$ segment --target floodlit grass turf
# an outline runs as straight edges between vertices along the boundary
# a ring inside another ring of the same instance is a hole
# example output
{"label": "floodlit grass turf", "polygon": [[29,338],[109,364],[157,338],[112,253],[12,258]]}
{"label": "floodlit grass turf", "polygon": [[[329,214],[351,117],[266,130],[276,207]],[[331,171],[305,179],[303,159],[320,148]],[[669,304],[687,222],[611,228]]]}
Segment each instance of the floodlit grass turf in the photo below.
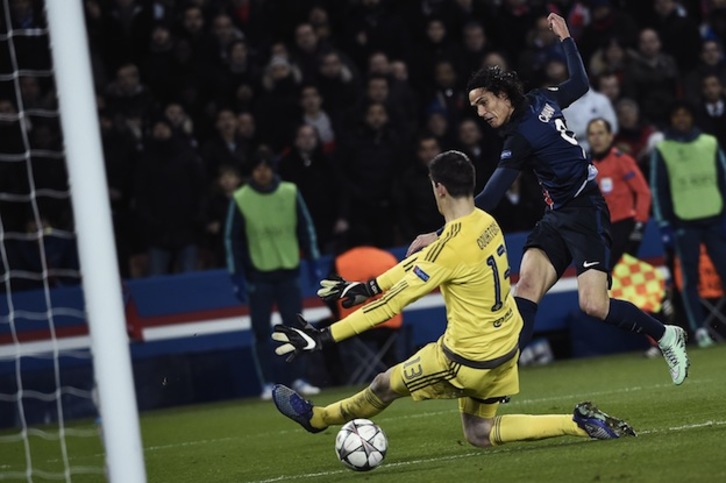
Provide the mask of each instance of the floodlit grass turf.
{"label": "floodlit grass turf", "polygon": [[[572,437],[511,444],[480,451],[464,442],[455,401],[397,402],[375,419],[389,437],[389,452],[382,466],[369,473],[356,473],[341,466],[333,451],[336,428],[312,436],[276,412],[274,405],[251,399],[146,413],[141,418],[148,478],[150,482],[265,482],[281,481],[323,482],[344,481],[447,482],[499,481],[558,482],[620,481],[649,482],[726,481],[724,446],[726,439],[726,344],[703,350],[691,348],[691,374],[681,388],[671,384],[663,358],[648,360],[634,353],[608,357],[572,360],[521,371],[521,393],[500,409],[500,413],[570,413],[577,402],[590,399],[610,414],[627,419],[639,433],[639,437],[612,441],[593,441]],[[72,444],[69,451],[73,466],[101,466],[100,444],[86,437]],[[0,472],[25,468],[22,445],[1,443],[0,448]],[[58,450],[51,444],[34,444],[34,467],[57,470]],[[316,398],[317,403],[328,403],[354,392],[355,388],[328,390]],[[100,475],[76,476],[72,481],[102,481]]]}

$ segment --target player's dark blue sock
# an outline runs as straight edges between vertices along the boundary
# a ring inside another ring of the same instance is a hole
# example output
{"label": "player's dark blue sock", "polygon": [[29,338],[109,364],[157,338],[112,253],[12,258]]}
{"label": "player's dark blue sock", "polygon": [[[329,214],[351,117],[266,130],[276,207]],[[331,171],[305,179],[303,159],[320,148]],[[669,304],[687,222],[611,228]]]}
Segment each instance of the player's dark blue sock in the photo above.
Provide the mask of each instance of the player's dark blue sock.
{"label": "player's dark blue sock", "polygon": [[524,349],[531,340],[533,336],[536,314],[539,305],[527,299],[514,296],[514,298],[517,304],[518,309],[523,319],[524,324],[519,336],[519,346],[520,350]]}
{"label": "player's dark blue sock", "polygon": [[664,325],[660,322],[647,314],[631,303],[627,301],[616,299],[610,299],[610,305],[609,312],[603,322],[616,326],[622,329],[637,333],[644,333],[652,337],[656,340],[660,340],[665,331]]}

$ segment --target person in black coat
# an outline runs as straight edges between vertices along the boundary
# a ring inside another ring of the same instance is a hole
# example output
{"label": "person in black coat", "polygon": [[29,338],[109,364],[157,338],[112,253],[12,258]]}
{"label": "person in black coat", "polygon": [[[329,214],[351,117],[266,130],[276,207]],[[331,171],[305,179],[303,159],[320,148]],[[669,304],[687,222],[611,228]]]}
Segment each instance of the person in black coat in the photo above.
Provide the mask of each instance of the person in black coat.
{"label": "person in black coat", "polygon": [[367,244],[381,248],[388,248],[394,245],[394,229],[395,219],[392,202],[393,180],[401,174],[400,158],[401,159],[399,136],[389,127],[388,114],[384,105],[380,103],[371,103],[366,110],[361,122],[341,144],[337,159],[344,179],[345,207],[350,225],[350,239],[362,244]]}
{"label": "person in black coat", "polygon": [[456,149],[466,154],[475,167],[476,190],[481,191],[493,173],[499,161],[502,145],[502,139],[492,128],[487,125],[482,125],[477,120],[470,118],[466,118],[458,125]]}
{"label": "person in black coat", "polygon": [[216,135],[210,139],[202,146],[201,154],[208,179],[216,178],[221,165],[232,165],[246,178],[249,174],[248,162],[251,155],[251,146],[238,134],[238,119],[234,112],[229,109],[223,108],[218,111],[216,118]]}
{"label": "person in black coat", "polygon": [[152,122],[151,131],[137,167],[134,188],[134,194],[140,230],[144,234],[149,256],[149,276],[175,272],[175,264],[181,272],[196,270],[198,237],[204,217],[204,195],[206,183],[203,169],[194,151],[184,142],[174,137],[171,125],[164,117]]}
{"label": "person in black coat", "polygon": [[716,75],[707,75],[702,82],[702,101],[699,105],[696,114],[696,118],[697,124],[703,131],[716,137],[721,148],[726,148],[726,91],[722,82]]}
{"label": "person in black coat", "polygon": [[675,58],[680,69],[687,72],[696,67],[701,44],[701,38],[697,20],[674,0],[659,0],[654,2],[655,20],[653,26],[658,33],[663,43],[663,50]]}
{"label": "person in black coat", "polygon": [[340,175],[332,160],[323,152],[318,134],[313,126],[306,124],[301,124],[297,129],[293,148],[281,157],[278,164],[278,172],[282,180],[293,182],[297,186],[306,202],[315,227],[319,246],[322,253],[332,253],[334,244],[339,236],[347,230],[348,224],[342,212],[342,189]]}
{"label": "person in black coat", "polygon": [[132,255],[138,247],[138,236],[132,228],[132,195],[138,151],[134,138],[127,132],[117,129],[107,112],[101,110],[99,114],[102,145],[103,149],[111,211],[119,270],[122,278],[129,278],[131,274],[130,260]]}
{"label": "person in black coat", "polygon": [[243,179],[238,169],[234,166],[225,164],[220,166],[212,188],[209,194],[206,206],[205,232],[202,247],[201,261],[204,268],[215,268],[224,267],[226,263],[225,232],[225,224],[228,216],[229,206],[234,193],[243,184]]}
{"label": "person in black coat", "polygon": [[442,151],[436,136],[429,133],[420,134],[416,143],[415,160],[399,180],[395,190],[396,209],[398,216],[398,225],[404,242],[409,242],[415,238],[418,233],[434,231],[443,226],[444,220],[438,210],[431,186],[428,170],[428,166],[431,160]]}

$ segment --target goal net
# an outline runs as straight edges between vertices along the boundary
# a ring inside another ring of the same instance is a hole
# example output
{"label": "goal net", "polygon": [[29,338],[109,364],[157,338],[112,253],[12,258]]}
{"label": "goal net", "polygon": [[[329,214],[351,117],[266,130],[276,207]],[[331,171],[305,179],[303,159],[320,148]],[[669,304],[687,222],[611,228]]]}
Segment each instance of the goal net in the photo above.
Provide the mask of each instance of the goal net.
{"label": "goal net", "polygon": [[81,0],[0,0],[0,481],[93,481],[144,482],[145,478],[131,368],[99,136]]}

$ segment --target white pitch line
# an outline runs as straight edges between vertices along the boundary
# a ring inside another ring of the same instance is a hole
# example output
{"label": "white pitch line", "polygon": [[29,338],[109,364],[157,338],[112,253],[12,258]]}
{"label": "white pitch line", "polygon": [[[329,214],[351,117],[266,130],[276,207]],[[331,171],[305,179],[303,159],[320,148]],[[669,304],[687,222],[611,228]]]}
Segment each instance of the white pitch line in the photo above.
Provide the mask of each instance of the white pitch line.
{"label": "white pitch line", "polygon": [[[661,429],[657,429],[638,431],[637,435],[642,435],[682,431],[707,427],[726,425],[726,420],[717,421],[709,420],[704,422]],[[153,451],[220,442],[241,439],[238,437],[229,437],[216,439],[192,441],[165,445],[150,446],[145,448],[144,451]],[[400,462],[386,464],[387,467],[403,466],[418,463],[444,461],[478,455],[485,454],[481,452],[476,452],[459,455],[452,455],[444,457]],[[271,479],[260,480],[250,483],[270,483],[287,479],[292,479],[311,478],[317,476],[325,476],[348,472],[348,470],[314,473],[303,475],[289,476],[285,475]],[[458,411],[451,410],[443,411],[423,413],[419,413],[415,415],[398,417],[389,419],[397,419],[416,418],[434,416]],[[494,454],[501,452],[509,451],[509,448],[488,449],[486,454]],[[290,430],[283,430],[275,433],[276,435],[293,432]],[[0,465],[0,469],[10,468],[10,465]],[[103,452],[91,456],[96,457],[104,456]],[[58,462],[61,460],[53,459],[46,462]],[[71,457],[68,459],[75,459]]]}
{"label": "white pitch line", "polygon": [[[489,449],[455,455],[390,463],[385,464],[385,468],[392,467],[396,467],[448,461],[476,456],[487,456],[517,451],[520,449],[516,448],[489,448]],[[255,480],[248,483],[272,483],[283,481],[297,480],[336,475],[346,473],[350,473],[350,470],[340,470],[294,475],[284,475],[262,480]],[[705,427],[718,426],[726,425],[726,420],[718,421],[712,421],[710,420],[705,422],[660,429],[655,429],[643,431],[638,431],[638,435],[662,433],[683,431]]]}
{"label": "white pitch line", "polygon": [[151,446],[144,448],[144,451],[154,451],[168,449],[173,449],[181,447],[192,446],[203,444],[215,443],[239,439],[238,437],[226,437],[224,438],[219,438],[208,440],[200,440],[169,444],[165,445],[161,445]]}
{"label": "white pitch line", "polygon": [[[323,476],[330,476],[344,473],[349,474],[351,470],[347,470],[340,470],[321,472],[299,475],[284,475],[270,479],[260,480],[256,480],[249,483],[272,483],[280,481],[285,481],[318,477]],[[470,453],[433,458],[405,461],[401,462],[389,463],[384,466],[388,467],[395,467],[406,466],[414,464],[437,462],[466,458],[485,454],[482,452],[468,452]],[[503,452],[500,450],[486,452],[489,454]]]}
{"label": "white pitch line", "polygon": [[638,435],[650,434],[681,431],[706,427],[726,425],[726,421],[716,421],[711,420],[700,423],[697,423],[672,427],[663,429],[659,429],[640,431],[637,432]]}
{"label": "white pitch line", "polygon": [[[593,392],[589,392],[585,394],[580,393],[538,398],[520,399],[514,399],[505,405],[505,407],[515,407],[526,404],[534,404],[562,400],[578,400],[595,396],[600,396],[641,391],[650,391],[656,389],[667,388],[672,386],[672,384],[652,384],[654,385],[628,387],[612,390]],[[268,435],[276,437],[296,431],[304,431],[301,429],[289,429],[285,430],[278,430],[273,432],[257,433],[239,436],[201,441],[194,441],[147,447],[143,451],[151,451],[169,449],[191,445],[212,443],[236,439],[241,439]],[[377,419],[381,421],[392,420],[419,419],[460,412],[456,408],[444,410],[412,413],[404,415],[392,415],[388,416],[384,413],[380,415]],[[695,384],[703,384],[713,382],[709,379],[695,379],[687,381],[690,385]]]}
{"label": "white pitch line", "polygon": [[[673,386],[670,384],[654,384],[646,386],[636,386],[604,391],[588,392],[585,396],[581,393],[538,398],[520,399],[515,399],[505,405],[513,407],[526,404],[533,404],[568,399],[572,400],[607,395],[665,388]],[[147,452],[178,448],[203,444],[212,444],[227,441],[267,435],[276,437],[296,431],[303,431],[296,429],[289,429],[270,432],[203,440],[190,441],[145,447],[143,451]],[[393,416],[382,415],[379,419],[380,421],[393,420],[416,419],[438,416],[445,414],[458,413],[458,409],[454,408],[448,410],[432,411]],[[713,380],[700,378],[688,380],[688,385],[709,383]],[[639,431],[639,434],[649,434],[660,430]],[[69,457],[69,460],[89,457],[87,456]],[[709,422],[699,424],[702,426],[708,426]],[[103,454],[96,454],[91,457],[103,456]],[[692,429],[692,426],[687,426],[683,429]],[[48,462],[56,462],[59,460],[48,460]],[[722,422],[717,422],[713,425],[720,425]],[[670,429],[675,431],[679,427]]]}

